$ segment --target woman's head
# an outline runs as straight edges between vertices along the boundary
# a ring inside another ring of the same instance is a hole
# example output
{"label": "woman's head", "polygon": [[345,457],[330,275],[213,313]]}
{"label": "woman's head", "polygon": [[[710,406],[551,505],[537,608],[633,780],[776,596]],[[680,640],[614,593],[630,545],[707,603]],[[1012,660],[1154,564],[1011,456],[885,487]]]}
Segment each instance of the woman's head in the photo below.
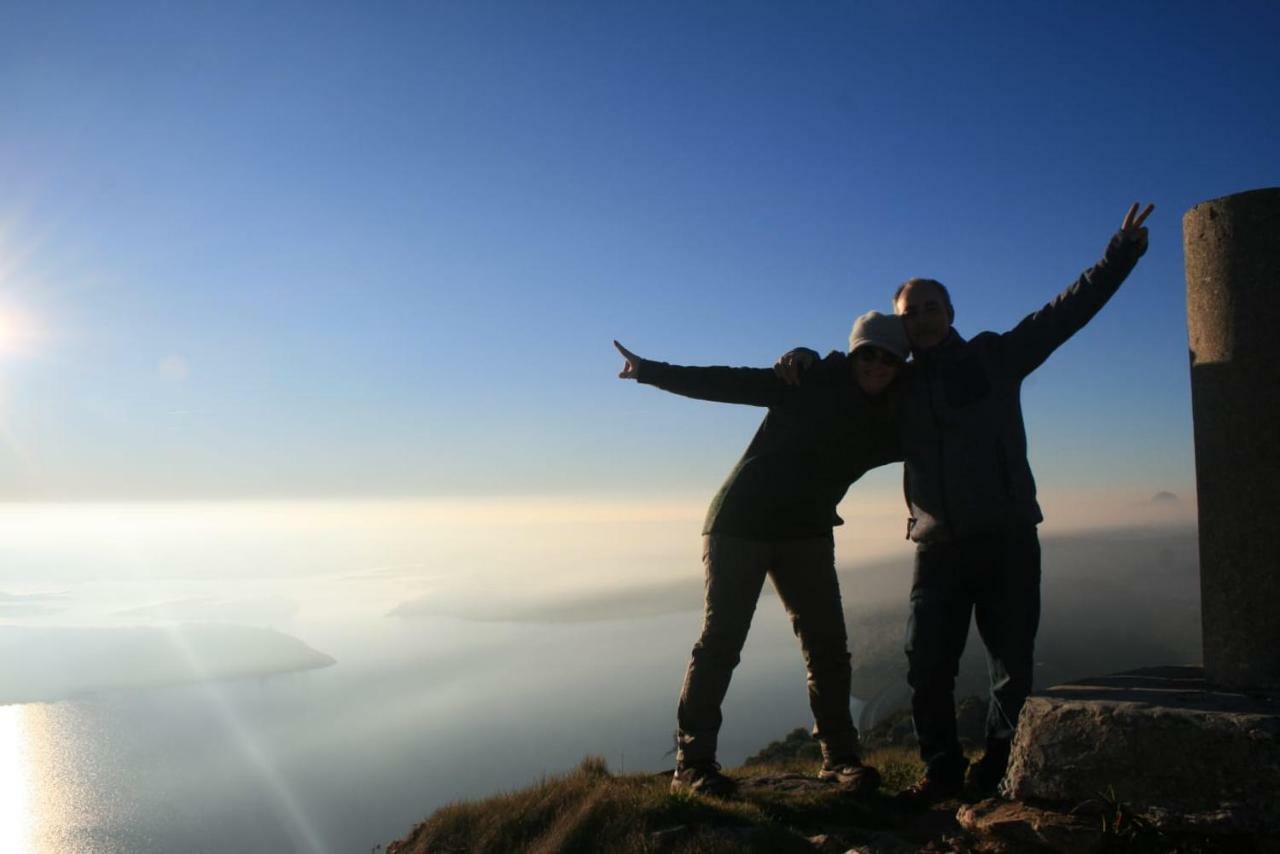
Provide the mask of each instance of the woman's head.
{"label": "woman's head", "polygon": [[850,337],[850,352],[852,357],[854,376],[860,388],[867,394],[877,394],[885,390],[897,376],[909,350],[906,333],[900,318],[873,311],[860,316],[854,323]]}

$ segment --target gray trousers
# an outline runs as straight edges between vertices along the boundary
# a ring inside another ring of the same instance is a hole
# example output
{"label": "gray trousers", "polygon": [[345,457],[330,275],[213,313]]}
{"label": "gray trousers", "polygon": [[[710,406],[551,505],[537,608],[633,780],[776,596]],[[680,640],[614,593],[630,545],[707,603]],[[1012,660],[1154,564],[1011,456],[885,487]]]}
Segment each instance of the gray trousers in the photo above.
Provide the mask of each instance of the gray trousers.
{"label": "gray trousers", "polygon": [[834,544],[831,536],[793,540],[756,541],[722,535],[704,536],[705,602],[702,634],[694,647],[679,700],[677,765],[681,767],[714,761],[722,718],[721,706],[740,655],[766,575],[770,576],[801,643],[808,674],[808,694],[815,723],[813,731],[827,759],[837,762],[857,757],[857,735],[849,710],[851,662],[834,560]]}

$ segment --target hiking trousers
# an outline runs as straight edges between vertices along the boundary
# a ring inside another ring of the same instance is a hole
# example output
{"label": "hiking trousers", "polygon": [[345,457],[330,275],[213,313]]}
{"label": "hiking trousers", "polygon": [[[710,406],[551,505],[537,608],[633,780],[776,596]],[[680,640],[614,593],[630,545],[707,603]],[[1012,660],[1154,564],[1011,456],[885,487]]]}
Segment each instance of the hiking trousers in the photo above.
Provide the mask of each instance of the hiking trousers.
{"label": "hiking trousers", "polygon": [[927,773],[945,778],[964,770],[964,759],[957,735],[953,688],[973,615],[986,650],[990,685],[990,699],[986,724],[987,751],[1008,751],[1022,707],[1033,686],[1034,644],[1040,617],[1040,548],[1035,527],[1030,525],[944,542],[917,545],[907,635],[908,681],[911,687],[913,719]]}
{"label": "hiking trousers", "polygon": [[715,761],[718,734],[722,721],[721,706],[740,655],[766,575],[771,578],[800,641],[807,669],[809,702],[815,721],[813,733],[820,743],[824,757],[839,761],[857,756],[857,734],[849,712],[851,661],[834,560],[834,544],[832,536],[763,542],[712,533],[704,537],[705,598],[704,621],[700,638],[693,648],[678,706],[677,763],[681,768]]}

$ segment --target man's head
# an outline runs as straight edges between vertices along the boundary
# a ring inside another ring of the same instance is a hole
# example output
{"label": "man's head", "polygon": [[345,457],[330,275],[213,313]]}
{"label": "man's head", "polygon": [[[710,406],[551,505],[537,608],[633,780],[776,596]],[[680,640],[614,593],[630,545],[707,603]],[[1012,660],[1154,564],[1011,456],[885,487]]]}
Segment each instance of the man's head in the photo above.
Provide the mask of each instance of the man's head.
{"label": "man's head", "polygon": [[913,350],[917,352],[930,349],[940,344],[948,337],[954,317],[954,310],[947,289],[939,281],[923,278],[913,278],[900,285],[894,295],[894,311],[902,320]]}

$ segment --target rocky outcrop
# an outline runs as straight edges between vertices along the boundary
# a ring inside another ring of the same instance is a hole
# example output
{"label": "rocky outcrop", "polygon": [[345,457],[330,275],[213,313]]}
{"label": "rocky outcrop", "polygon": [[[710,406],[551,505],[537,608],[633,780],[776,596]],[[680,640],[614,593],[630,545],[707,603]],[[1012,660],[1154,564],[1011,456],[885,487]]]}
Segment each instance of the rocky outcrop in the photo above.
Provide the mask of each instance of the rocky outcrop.
{"label": "rocky outcrop", "polygon": [[1058,687],[1028,701],[1021,716],[1005,787],[1011,798],[1077,803],[1102,797],[1125,805],[1154,824],[1177,830],[1274,833],[1280,830],[1280,703],[1264,698],[1216,690],[1205,684],[1199,668],[1152,668]]}
{"label": "rocky outcrop", "polygon": [[1102,823],[1094,815],[1044,809],[1024,803],[990,799],[975,804],[962,806],[955,817],[964,830],[989,843],[987,850],[1012,852],[1045,851],[1061,854],[1085,854],[1099,850],[1103,845],[1105,836]]}

